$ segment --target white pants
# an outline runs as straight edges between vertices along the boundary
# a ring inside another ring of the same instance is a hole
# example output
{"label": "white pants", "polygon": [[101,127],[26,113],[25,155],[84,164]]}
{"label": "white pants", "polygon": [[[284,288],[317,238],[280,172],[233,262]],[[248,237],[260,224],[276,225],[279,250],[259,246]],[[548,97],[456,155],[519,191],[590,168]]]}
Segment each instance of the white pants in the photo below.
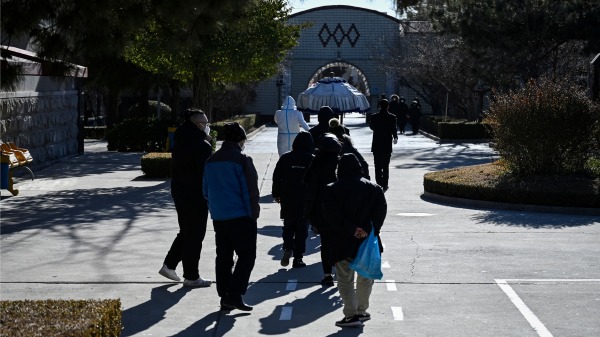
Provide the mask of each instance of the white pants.
{"label": "white pants", "polygon": [[279,133],[278,135],[277,142],[278,152],[279,156],[283,155],[283,154],[292,150],[292,146],[293,142],[297,135],[297,133]]}

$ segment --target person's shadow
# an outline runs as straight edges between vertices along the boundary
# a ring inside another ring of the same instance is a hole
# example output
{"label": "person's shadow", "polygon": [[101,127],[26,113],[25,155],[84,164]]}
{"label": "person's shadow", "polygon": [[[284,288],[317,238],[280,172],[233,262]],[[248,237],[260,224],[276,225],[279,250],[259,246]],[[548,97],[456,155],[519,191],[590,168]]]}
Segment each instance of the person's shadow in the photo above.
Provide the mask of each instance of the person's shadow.
{"label": "person's shadow", "polygon": [[[124,310],[122,314],[122,319],[123,329],[121,335],[122,337],[131,336],[143,331],[153,326],[165,318],[166,311],[180,301],[191,288],[181,287],[180,284],[168,284],[156,287],[151,290],[151,298],[147,301],[131,308]],[[172,292],[168,291],[168,287],[179,286],[180,288]]]}
{"label": "person's shadow", "polygon": [[209,314],[200,319],[184,330],[172,336],[173,337],[211,336],[223,336],[232,329],[235,324],[236,318],[252,314],[248,312],[236,312],[232,313],[223,311],[217,311]]}

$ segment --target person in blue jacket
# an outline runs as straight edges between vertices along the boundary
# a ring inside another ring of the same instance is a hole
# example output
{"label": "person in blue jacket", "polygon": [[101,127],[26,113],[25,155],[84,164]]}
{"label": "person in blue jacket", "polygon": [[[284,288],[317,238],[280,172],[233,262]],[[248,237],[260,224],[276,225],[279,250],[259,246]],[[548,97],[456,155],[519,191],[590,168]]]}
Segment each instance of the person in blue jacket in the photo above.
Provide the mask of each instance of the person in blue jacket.
{"label": "person in blue jacket", "polygon": [[[242,296],[246,293],[250,276],[255,264],[257,243],[257,220],[260,212],[259,199],[258,175],[251,157],[243,153],[246,140],[245,130],[237,123],[226,123],[223,128],[224,140],[221,147],[206,161],[203,180],[203,194],[208,203],[215,233],[216,249],[216,274],[217,292],[221,299],[221,310],[239,309],[245,311],[252,311],[252,307],[243,302]],[[234,253],[238,256],[237,261],[234,266]]]}

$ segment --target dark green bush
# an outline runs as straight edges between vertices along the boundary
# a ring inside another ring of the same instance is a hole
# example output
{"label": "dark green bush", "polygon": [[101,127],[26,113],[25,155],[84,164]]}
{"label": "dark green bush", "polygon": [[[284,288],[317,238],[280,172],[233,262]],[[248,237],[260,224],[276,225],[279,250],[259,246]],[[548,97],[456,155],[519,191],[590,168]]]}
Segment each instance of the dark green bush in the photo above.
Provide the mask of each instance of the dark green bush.
{"label": "dark green bush", "polygon": [[596,145],[594,139],[600,117],[600,107],[591,101],[582,90],[572,85],[547,79],[536,81],[530,81],[523,89],[503,95],[497,95],[495,101],[491,103],[490,110],[485,120],[491,126],[494,137],[495,147],[512,172],[517,175],[558,174],[585,172],[584,167]]}
{"label": "dark green bush", "polygon": [[218,135],[218,140],[223,140],[221,136],[223,134],[222,130],[225,123],[238,122],[246,131],[248,133],[250,129],[254,128],[256,121],[256,115],[252,114],[250,115],[237,116],[231,119],[220,121],[215,123],[211,123],[211,130],[217,131]]}
{"label": "dark green bush", "polygon": [[160,120],[153,118],[143,118],[127,119],[115,126],[107,132],[106,137],[108,150],[112,151],[129,152],[157,152],[164,151],[166,147],[166,143],[168,135],[168,126],[170,126],[170,122],[165,120]]}
{"label": "dark green bush", "polygon": [[141,161],[141,169],[145,176],[149,178],[171,178],[172,168],[171,152],[152,152],[142,156]]}
{"label": "dark green bush", "polygon": [[0,327],[0,336],[7,337],[20,337],[24,336],[33,337],[59,336],[64,337],[119,337],[122,329],[121,319],[122,315],[120,300],[116,299],[109,300],[51,300],[33,301],[29,300],[17,301],[0,301],[0,316],[2,320]]}
{"label": "dark green bush", "polygon": [[106,136],[106,126],[84,126],[85,135],[85,139],[104,139]]}
{"label": "dark green bush", "polygon": [[441,139],[490,139],[489,126],[483,123],[471,122],[438,122],[437,124],[438,132],[437,136]]}

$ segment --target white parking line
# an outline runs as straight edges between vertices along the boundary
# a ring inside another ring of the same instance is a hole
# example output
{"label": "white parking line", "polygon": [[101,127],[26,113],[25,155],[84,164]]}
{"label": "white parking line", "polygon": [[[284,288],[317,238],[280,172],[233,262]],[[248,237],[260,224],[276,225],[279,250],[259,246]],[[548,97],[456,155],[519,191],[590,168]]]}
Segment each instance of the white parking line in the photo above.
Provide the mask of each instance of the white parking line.
{"label": "white parking line", "polygon": [[397,286],[396,288],[395,280],[386,280],[386,284],[388,292],[389,291],[397,291]]}
{"label": "white parking line", "polygon": [[404,316],[402,311],[402,307],[391,307],[394,319],[395,320],[404,320]]}
{"label": "white parking line", "polygon": [[537,317],[520,298],[516,293],[505,280],[498,279],[495,280],[498,285],[504,292],[521,313],[532,327],[537,333],[541,337],[554,337],[541,322]]}
{"label": "white parking line", "polygon": [[296,290],[297,284],[297,280],[293,279],[289,279],[287,283],[286,288],[287,291],[292,291]]}
{"label": "white parking line", "polygon": [[291,320],[292,313],[293,309],[291,306],[283,306],[281,312],[279,320]]}

